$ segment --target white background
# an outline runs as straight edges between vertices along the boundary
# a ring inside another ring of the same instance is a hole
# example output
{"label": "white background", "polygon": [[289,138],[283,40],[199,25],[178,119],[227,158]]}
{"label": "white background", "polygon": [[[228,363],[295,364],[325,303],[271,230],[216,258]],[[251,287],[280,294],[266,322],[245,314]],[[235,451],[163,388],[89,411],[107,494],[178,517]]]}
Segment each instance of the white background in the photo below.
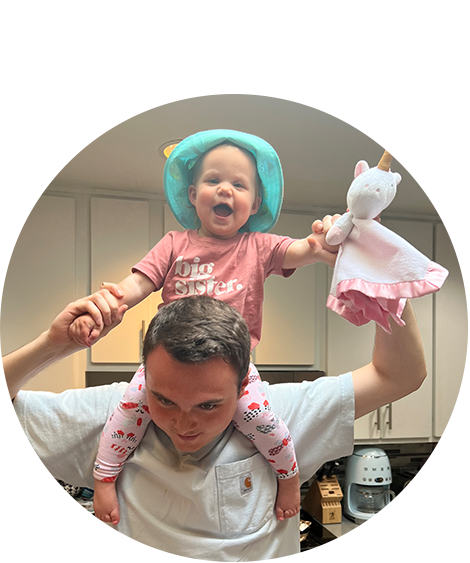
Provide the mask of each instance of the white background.
{"label": "white background", "polygon": [[418,482],[410,482],[410,561],[428,563],[436,562],[441,563],[462,562],[467,563],[469,559],[468,540],[470,534],[468,519],[468,483],[450,482]]}

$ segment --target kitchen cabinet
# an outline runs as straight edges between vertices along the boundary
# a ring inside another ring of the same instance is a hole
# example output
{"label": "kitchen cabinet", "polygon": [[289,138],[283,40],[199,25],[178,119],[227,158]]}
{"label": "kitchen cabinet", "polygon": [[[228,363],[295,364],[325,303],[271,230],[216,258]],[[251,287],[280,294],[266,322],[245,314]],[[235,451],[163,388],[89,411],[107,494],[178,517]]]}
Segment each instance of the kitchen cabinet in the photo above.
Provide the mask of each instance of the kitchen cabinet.
{"label": "kitchen cabinet", "polygon": [[[428,376],[419,390],[404,398],[358,419],[355,424],[355,440],[380,440],[393,441],[403,439],[429,439],[432,435],[432,382],[433,360],[433,295],[412,300],[413,307],[422,336],[428,372]],[[335,375],[361,367],[371,361],[375,330],[375,323],[370,323],[362,327],[356,327],[328,309],[327,347],[327,375]],[[395,220],[383,220],[383,224],[407,240],[428,257],[433,257],[433,224],[424,222]]]}
{"label": "kitchen cabinet", "polygon": [[[104,198],[91,198],[91,292],[98,291],[103,281],[118,283],[131,273],[131,267],[143,258],[150,249],[150,202],[142,200]],[[91,348],[91,363],[96,364],[106,363],[131,364],[140,364],[141,358],[143,337],[160,301],[158,293],[153,295],[126,312],[122,323]]]}
{"label": "kitchen cabinet", "polygon": [[[274,275],[267,278],[265,285],[265,295],[263,307],[263,323],[261,340],[254,352],[254,360],[257,366],[292,366],[310,366],[315,369],[324,369],[324,343],[326,279],[327,266],[323,262],[298,269],[289,279]],[[285,235],[294,238],[303,238],[311,233],[312,216],[283,212],[273,230],[277,234]]]}
{"label": "kitchen cabinet", "polygon": [[434,411],[434,435],[440,438],[450,417],[457,398],[463,376],[467,351],[467,337],[468,327],[467,310],[463,280],[458,261],[449,236],[444,226],[441,224],[436,227],[436,261],[441,264],[449,270],[449,275],[443,287],[436,295],[436,338],[435,361],[436,367],[435,376]]}
{"label": "kitchen cabinet", "polygon": [[[31,341],[48,328],[55,317],[67,304],[75,299],[76,253],[76,207],[74,197],[41,196],[25,223],[15,246],[6,275],[2,301],[1,320],[1,332],[2,354],[7,354]],[[60,392],[77,386],[76,367],[79,354],[65,359],[47,368],[26,385],[25,389]]]}

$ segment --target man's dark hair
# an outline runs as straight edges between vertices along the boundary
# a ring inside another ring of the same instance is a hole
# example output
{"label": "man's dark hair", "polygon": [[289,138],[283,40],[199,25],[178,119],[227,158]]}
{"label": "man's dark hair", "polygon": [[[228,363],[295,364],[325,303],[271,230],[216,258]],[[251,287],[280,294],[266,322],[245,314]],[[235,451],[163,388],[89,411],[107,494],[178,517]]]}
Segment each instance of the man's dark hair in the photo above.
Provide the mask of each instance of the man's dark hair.
{"label": "man's dark hair", "polygon": [[151,322],[145,337],[143,348],[143,358],[144,366],[150,353],[159,346],[163,346],[166,351],[171,357],[180,362],[199,364],[216,357],[220,357],[235,370],[238,380],[238,390],[240,390],[242,382],[248,372],[250,359],[251,341],[247,325],[240,313],[228,304],[205,295],[200,295],[181,298],[160,309]]}

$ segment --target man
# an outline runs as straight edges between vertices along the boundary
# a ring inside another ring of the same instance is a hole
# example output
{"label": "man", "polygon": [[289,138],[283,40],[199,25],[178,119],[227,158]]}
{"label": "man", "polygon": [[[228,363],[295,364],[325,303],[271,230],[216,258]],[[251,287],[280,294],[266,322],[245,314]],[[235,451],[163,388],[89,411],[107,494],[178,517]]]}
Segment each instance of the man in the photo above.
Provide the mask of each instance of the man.
{"label": "man", "polygon": [[[249,336],[242,317],[228,305],[205,296],[181,298],[161,310],[151,324],[145,340],[145,358],[150,411],[153,421],[139,447],[125,465],[117,486],[121,512],[118,530],[136,540],[165,551],[194,558],[225,561],[270,559],[299,552],[298,519],[279,521],[275,517],[276,480],[265,460],[248,440],[235,430],[230,422],[235,410],[249,356]],[[325,377],[313,382],[269,386],[265,384],[267,396],[274,411],[286,421],[295,443],[301,482],[308,480],[325,461],[352,454],[354,420],[419,388],[426,374],[421,339],[409,302],[403,314],[406,327],[394,327],[391,336],[378,328],[372,362],[359,370],[337,377]],[[126,384],[68,391],[59,395],[19,391],[26,381],[50,363],[77,350],[68,334],[68,327],[79,314],[88,311],[100,322],[100,310],[109,329],[120,321],[124,312],[105,306],[107,289],[70,305],[55,319],[50,329],[29,345],[5,357],[4,370],[18,416],[36,452],[55,477],[80,486],[91,486],[92,468],[102,427],[122,396]]]}

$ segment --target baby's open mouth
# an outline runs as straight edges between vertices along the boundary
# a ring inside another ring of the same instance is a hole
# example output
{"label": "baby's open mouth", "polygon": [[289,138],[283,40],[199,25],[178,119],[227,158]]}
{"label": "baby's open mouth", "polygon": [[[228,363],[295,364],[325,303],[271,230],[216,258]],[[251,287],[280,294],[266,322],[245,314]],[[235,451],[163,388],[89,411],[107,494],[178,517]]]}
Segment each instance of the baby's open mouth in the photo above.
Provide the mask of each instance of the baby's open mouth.
{"label": "baby's open mouth", "polygon": [[220,217],[227,217],[233,213],[233,211],[228,205],[224,204],[219,204],[213,208],[216,215]]}

